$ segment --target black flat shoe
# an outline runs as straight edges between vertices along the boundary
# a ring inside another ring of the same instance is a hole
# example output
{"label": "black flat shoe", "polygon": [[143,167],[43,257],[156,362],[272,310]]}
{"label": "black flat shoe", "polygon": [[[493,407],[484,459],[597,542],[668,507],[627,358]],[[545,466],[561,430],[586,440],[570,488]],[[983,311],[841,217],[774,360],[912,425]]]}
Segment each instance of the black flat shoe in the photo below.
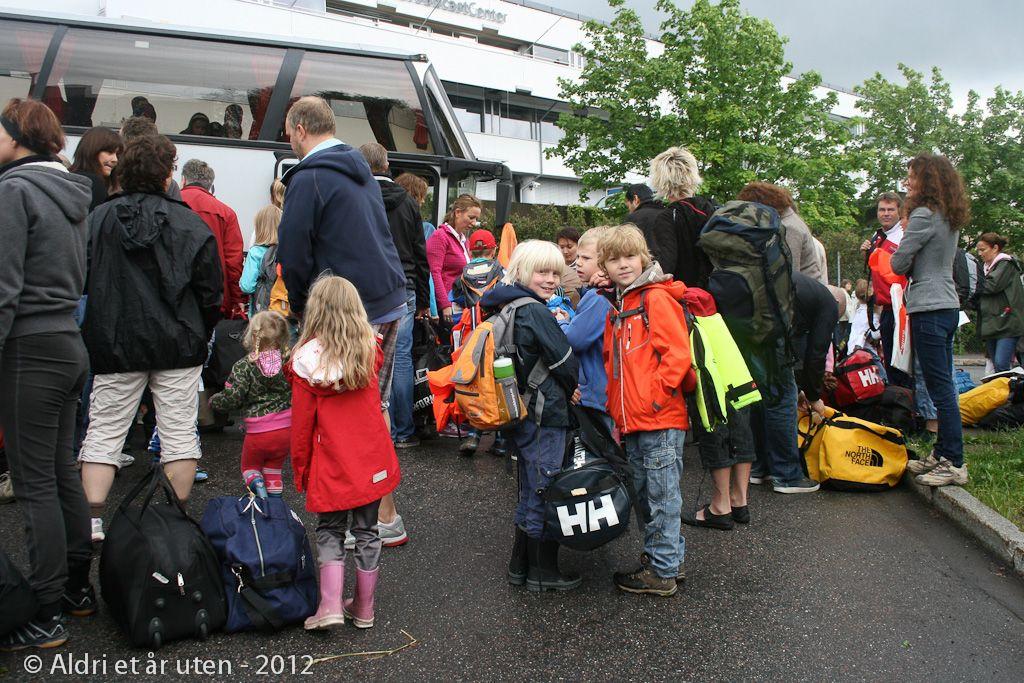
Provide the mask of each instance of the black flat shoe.
{"label": "black flat shoe", "polygon": [[746,506],[734,507],[733,506],[731,516],[736,523],[745,524],[750,524],[751,517],[748,506]]}
{"label": "black flat shoe", "polygon": [[703,509],[704,515],[703,520],[697,518],[695,513],[682,515],[681,519],[683,523],[692,526],[718,529],[723,530],[732,530],[734,527],[734,521],[731,514],[718,515],[710,512],[710,505],[705,505]]}

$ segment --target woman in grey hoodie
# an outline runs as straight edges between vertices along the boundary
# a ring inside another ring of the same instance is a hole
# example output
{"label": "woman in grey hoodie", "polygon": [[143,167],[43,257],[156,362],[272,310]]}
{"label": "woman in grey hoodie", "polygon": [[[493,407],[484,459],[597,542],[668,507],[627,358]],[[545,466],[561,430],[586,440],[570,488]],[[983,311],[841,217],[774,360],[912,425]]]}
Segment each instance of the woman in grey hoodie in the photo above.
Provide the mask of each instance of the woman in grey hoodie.
{"label": "woman in grey hoodie", "polygon": [[37,101],[12,99],[0,115],[0,287],[0,424],[4,424],[12,481],[25,518],[31,582],[40,608],[27,623],[0,639],[0,650],[58,646],[69,638],[60,614],[84,616],[96,611],[96,598],[88,579],[91,552],[89,510],[72,454],[76,407],[87,372],[87,356],[74,316],[85,281],[86,218],[92,194],[88,179],[68,172],[55,156],[65,144],[60,122],[47,106]]}
{"label": "woman in grey hoodie", "polygon": [[910,319],[912,348],[924,376],[925,384],[937,411],[938,431],[933,450],[926,459],[912,461],[907,465],[920,484],[932,486],[967,483],[967,469],[964,463],[961,423],[956,390],[953,381],[953,342],[959,319],[959,301],[952,275],[952,267],[961,228],[970,221],[970,203],[961,176],[945,156],[921,153],[909,162],[907,184],[908,192],[904,210],[908,217],[903,240],[891,259],[892,270],[898,274],[909,274],[910,283],[904,300]]}

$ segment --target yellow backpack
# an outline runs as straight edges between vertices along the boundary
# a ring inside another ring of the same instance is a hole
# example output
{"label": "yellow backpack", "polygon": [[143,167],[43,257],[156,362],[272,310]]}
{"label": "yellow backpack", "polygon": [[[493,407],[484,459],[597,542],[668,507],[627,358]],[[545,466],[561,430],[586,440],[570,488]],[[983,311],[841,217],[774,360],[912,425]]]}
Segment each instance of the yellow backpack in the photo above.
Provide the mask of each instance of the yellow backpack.
{"label": "yellow backpack", "polygon": [[[513,338],[515,311],[528,304],[544,305],[531,297],[521,297],[507,304],[500,313],[479,324],[465,341],[452,367],[451,381],[454,385],[455,401],[459,410],[475,428],[490,431],[514,425],[526,418],[527,401],[520,392],[513,369],[511,377],[495,378],[495,359],[501,357],[514,358],[516,354]],[[533,420],[539,423],[543,409],[543,397],[536,390],[549,374],[549,369],[539,360],[529,374],[526,397],[536,394],[537,398]]]}
{"label": "yellow backpack", "polygon": [[852,417],[827,409],[825,419],[817,424],[812,423],[810,416],[805,415],[800,418],[798,429],[800,451],[804,459],[808,477],[830,488],[851,491],[880,491],[896,486],[902,477],[908,461],[908,452],[903,435],[899,430]]}

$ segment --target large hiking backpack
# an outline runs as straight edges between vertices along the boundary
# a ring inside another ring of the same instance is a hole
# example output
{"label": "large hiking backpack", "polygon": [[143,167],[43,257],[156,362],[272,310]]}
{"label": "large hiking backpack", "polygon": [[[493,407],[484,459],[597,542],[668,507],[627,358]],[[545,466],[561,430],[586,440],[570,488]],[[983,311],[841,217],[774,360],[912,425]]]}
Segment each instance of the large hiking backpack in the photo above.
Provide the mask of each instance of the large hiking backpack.
{"label": "large hiking backpack", "polygon": [[578,550],[592,550],[614,540],[629,527],[630,508],[638,505],[633,486],[633,472],[625,454],[599,420],[593,418],[589,409],[572,405],[571,411],[579,425],[578,446],[564,464],[562,470],[552,478],[543,492],[545,535],[565,546]]}
{"label": "large hiking backpack", "polygon": [[280,313],[286,317],[290,316],[290,309],[287,291],[277,259],[277,245],[269,245],[264,255],[260,265],[256,288],[253,294],[253,311],[258,312],[270,310]]}
{"label": "large hiking backpack", "polygon": [[113,618],[127,635],[133,646],[158,649],[163,643],[188,636],[204,639],[211,633],[223,627],[226,620],[226,602],[218,559],[210,543],[196,522],[188,516],[159,463],[128,493],[120,504],[107,531],[101,555],[99,573],[102,596]]}
{"label": "large hiking backpack", "polygon": [[529,371],[526,390],[521,392],[512,375],[512,382],[496,380],[494,373],[494,359],[501,356],[512,358],[516,353],[513,334],[516,310],[527,305],[545,305],[530,297],[519,297],[504,306],[500,312],[479,324],[464,343],[452,368],[451,381],[454,385],[455,400],[460,411],[475,428],[489,431],[512,426],[526,418],[526,406],[531,395],[536,395],[535,414],[529,417],[539,425],[543,411],[543,395],[538,392],[538,387],[550,374],[546,365],[540,360]]}
{"label": "large hiking backpack", "polygon": [[227,632],[251,630],[278,631],[286,625],[302,621],[316,610],[318,598],[315,564],[304,526],[299,518],[279,496],[261,499],[250,496],[240,497],[226,496],[212,499],[207,504],[201,522],[201,527],[211,542],[221,564],[221,572],[227,596]]}
{"label": "large hiking backpack", "polygon": [[718,308],[733,335],[755,345],[774,340],[788,338],[792,325],[794,303],[791,258],[778,213],[770,207],[752,202],[730,201],[714,213],[702,230],[699,245],[709,258],[713,266],[708,289],[714,297]]}
{"label": "large hiking backpack", "polygon": [[981,295],[984,289],[984,277],[983,264],[972,254],[963,249],[958,248],[955,253],[953,265],[953,277],[961,309],[966,310],[976,309]]}

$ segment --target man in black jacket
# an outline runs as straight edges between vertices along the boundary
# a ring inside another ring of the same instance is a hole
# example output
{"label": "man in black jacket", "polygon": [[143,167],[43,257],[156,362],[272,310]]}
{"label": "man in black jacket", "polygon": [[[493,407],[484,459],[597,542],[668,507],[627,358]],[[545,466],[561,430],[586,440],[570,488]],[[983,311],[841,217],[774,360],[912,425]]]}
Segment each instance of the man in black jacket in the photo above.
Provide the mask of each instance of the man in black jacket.
{"label": "man in black jacket", "polygon": [[407,300],[406,311],[400,322],[396,343],[393,381],[389,408],[392,426],[392,434],[396,447],[404,448],[418,446],[413,419],[414,378],[412,352],[414,318],[429,313],[429,268],[426,255],[419,205],[405,190],[388,176],[389,166],[387,149],[377,142],[363,144],[360,149],[380,187],[392,237],[406,277]]}
{"label": "man in black jacket", "polygon": [[625,197],[625,203],[630,212],[622,222],[635,224],[642,232],[649,246],[654,244],[653,228],[658,217],[665,208],[663,203],[655,199],[653,192],[646,184],[634,184],[626,187],[624,191]]}

